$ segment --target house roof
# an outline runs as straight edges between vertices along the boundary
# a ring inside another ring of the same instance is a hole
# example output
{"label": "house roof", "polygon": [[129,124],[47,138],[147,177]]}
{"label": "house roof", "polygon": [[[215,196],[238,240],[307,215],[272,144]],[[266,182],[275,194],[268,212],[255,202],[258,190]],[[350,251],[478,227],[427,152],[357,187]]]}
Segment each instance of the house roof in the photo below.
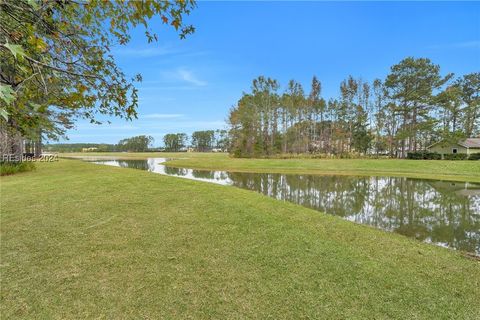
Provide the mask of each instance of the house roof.
{"label": "house roof", "polygon": [[[480,138],[466,138],[468,139],[459,140],[457,143],[457,144],[466,148],[471,148],[475,149],[480,148]],[[443,141],[444,140],[441,140],[427,147],[427,149],[428,149],[439,143]]]}
{"label": "house roof", "polygon": [[468,138],[464,140],[458,142],[458,144],[467,148],[480,148],[480,138]]}

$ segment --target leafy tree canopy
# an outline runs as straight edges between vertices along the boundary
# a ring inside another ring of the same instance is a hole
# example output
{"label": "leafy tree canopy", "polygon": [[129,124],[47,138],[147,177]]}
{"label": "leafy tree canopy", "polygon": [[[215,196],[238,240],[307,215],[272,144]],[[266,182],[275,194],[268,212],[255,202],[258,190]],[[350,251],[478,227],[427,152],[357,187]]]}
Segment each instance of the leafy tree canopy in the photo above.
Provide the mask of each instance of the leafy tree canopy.
{"label": "leafy tree canopy", "polygon": [[153,137],[149,136],[142,135],[120,140],[117,148],[119,151],[138,152],[145,152],[149,150],[149,148],[154,141]]}
{"label": "leafy tree canopy", "polygon": [[185,148],[187,141],[187,135],[184,133],[174,133],[176,134],[170,133],[172,134],[167,134],[163,137],[163,141],[165,146],[165,150],[175,152],[180,151],[184,148]]}
{"label": "leafy tree canopy", "polygon": [[141,81],[140,74],[130,79],[120,70],[111,54],[112,47],[116,45],[124,45],[130,41],[129,29],[143,25],[148,42],[156,41],[159,37],[149,26],[151,19],[155,17],[176,30],[182,38],[193,32],[195,27],[184,24],[184,16],[189,14],[195,6],[194,0],[169,1],[153,0],[132,1],[72,0],[43,1],[39,0],[0,0],[0,121],[7,122],[9,127],[27,136],[39,127],[50,132],[54,136],[63,133],[64,129],[71,127],[75,118],[89,119],[93,123],[98,122],[98,115],[109,115],[131,119],[136,117],[137,91],[134,86],[134,81]]}

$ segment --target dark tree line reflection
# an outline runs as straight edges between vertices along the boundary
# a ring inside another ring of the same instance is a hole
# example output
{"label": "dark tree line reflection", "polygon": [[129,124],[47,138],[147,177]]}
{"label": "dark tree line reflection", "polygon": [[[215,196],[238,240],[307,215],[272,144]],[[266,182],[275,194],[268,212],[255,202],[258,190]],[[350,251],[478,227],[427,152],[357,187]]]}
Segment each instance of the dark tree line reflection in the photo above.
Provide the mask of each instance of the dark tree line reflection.
{"label": "dark tree line reflection", "polygon": [[330,214],[336,215],[348,220],[395,232],[424,241],[480,254],[480,184],[414,179],[399,177],[377,177],[331,176],[272,174],[262,173],[237,173],[217,171],[203,171],[180,168],[159,167],[157,163],[137,160],[118,161],[118,166],[147,170],[165,174],[224,183],[250,190],[281,200],[288,201]]}

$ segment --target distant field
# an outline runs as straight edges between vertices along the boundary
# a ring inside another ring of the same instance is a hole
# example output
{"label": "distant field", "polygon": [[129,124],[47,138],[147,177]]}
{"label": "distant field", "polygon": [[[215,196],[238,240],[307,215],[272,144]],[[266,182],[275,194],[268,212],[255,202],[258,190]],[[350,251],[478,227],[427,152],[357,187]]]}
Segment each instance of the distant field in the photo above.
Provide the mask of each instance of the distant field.
{"label": "distant field", "polygon": [[[475,319],[480,318],[480,263],[460,253],[353,223],[290,203],[274,200],[250,191],[155,174],[140,170],[117,168],[64,159],[54,163],[38,163],[36,171],[1,177],[2,238],[1,251],[1,314],[3,319],[158,318],[175,319]],[[205,161],[227,161],[224,155],[198,154]]]}
{"label": "distant field", "polygon": [[184,167],[197,169],[254,172],[290,173],[315,174],[336,174],[390,176],[404,176],[416,178],[451,180],[480,182],[480,161],[417,160],[393,159],[243,159],[233,158],[224,153],[71,153],[60,156],[103,156],[135,159],[143,159],[149,157],[161,157],[175,159],[167,162],[169,166],[178,167]]}

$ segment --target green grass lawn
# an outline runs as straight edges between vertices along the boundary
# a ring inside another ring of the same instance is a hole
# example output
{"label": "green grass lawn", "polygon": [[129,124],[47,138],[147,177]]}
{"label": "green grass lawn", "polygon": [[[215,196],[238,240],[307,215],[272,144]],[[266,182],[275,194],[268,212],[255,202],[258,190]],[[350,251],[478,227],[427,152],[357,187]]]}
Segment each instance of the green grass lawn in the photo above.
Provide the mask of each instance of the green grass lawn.
{"label": "green grass lawn", "polygon": [[[34,171],[1,178],[1,319],[100,318],[111,319],[126,318],[175,319],[179,318],[340,319],[480,319],[480,263],[455,251],[418,242],[402,236],[359,225],[289,203],[279,201],[245,190],[154,174],[138,170],[110,167],[70,160],[54,163],[39,163]],[[231,164],[249,169],[253,162],[240,160]],[[225,163],[224,155],[207,157],[220,164]],[[296,166],[293,160],[287,171]]]}
{"label": "green grass lawn", "polygon": [[143,159],[149,157],[163,157],[177,159],[168,162],[168,166],[212,170],[222,170],[242,172],[295,173],[310,174],[337,174],[360,175],[393,176],[404,176],[418,178],[452,180],[476,182],[480,182],[480,161],[417,160],[393,159],[245,159],[233,158],[223,153],[77,153],[75,154],[65,154],[61,156],[102,156]]}

